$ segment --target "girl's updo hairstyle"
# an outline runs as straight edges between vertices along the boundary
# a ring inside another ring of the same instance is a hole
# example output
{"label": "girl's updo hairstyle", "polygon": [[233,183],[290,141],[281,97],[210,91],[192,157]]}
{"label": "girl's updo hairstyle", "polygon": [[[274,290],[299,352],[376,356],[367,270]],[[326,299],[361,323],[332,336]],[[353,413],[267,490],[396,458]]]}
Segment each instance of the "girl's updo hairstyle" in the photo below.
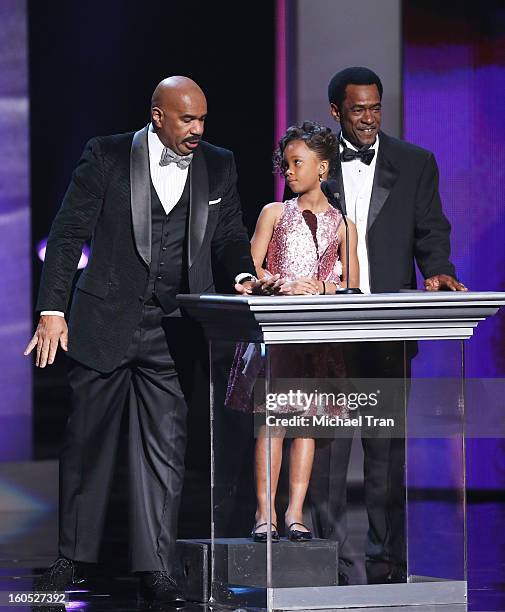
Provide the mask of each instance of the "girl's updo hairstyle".
{"label": "girl's updo hairstyle", "polygon": [[339,144],[336,135],[327,127],[313,121],[305,121],[299,126],[293,126],[289,127],[284,135],[280,140],[277,148],[274,153],[273,158],[274,172],[284,174],[285,170],[285,164],[283,158],[284,151],[289,143],[295,141],[302,141],[316,154],[320,161],[326,160],[330,162],[330,174],[339,151]]}

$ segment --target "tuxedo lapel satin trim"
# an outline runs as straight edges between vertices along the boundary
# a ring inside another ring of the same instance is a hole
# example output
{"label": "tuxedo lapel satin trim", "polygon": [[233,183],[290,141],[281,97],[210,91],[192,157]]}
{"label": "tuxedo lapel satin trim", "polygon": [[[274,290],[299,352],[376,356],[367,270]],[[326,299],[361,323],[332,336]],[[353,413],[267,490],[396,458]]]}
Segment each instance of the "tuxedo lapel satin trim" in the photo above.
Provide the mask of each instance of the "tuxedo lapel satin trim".
{"label": "tuxedo lapel satin trim", "polygon": [[387,136],[382,133],[380,135],[380,142],[374,177],[373,185],[369,209],[367,224],[367,230],[369,230],[375,221],[383,207],[398,177],[399,172],[395,168],[387,159]]}
{"label": "tuxedo lapel satin trim", "polygon": [[148,142],[148,126],[134,133],[130,156],[130,177],[131,207],[133,230],[136,248],[138,253],[148,267],[151,262],[151,196]]}
{"label": "tuxedo lapel satin trim", "polygon": [[209,188],[207,166],[203,152],[198,148],[195,152],[193,159],[190,166],[190,199],[188,253],[189,259],[189,267],[192,266],[202,245],[207,225],[209,201]]}

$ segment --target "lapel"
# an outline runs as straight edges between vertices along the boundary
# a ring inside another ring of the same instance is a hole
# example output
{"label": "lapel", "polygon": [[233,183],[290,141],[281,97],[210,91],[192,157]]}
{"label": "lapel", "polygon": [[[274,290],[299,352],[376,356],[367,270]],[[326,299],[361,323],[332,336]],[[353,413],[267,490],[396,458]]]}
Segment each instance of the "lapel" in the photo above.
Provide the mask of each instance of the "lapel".
{"label": "lapel", "polygon": [[379,137],[380,139],[379,150],[376,165],[367,223],[367,231],[371,228],[384,205],[398,177],[399,172],[397,170],[388,159],[388,139],[387,135],[381,132]]}
{"label": "lapel", "polygon": [[190,198],[188,252],[190,268],[193,264],[203,241],[206,229],[208,217],[209,188],[207,166],[203,152],[200,145],[195,152],[190,167]]}
{"label": "lapel", "polygon": [[134,133],[130,155],[130,188],[132,221],[134,238],[137,252],[148,267],[151,261],[151,194],[150,179],[149,156],[147,138],[148,126]]}

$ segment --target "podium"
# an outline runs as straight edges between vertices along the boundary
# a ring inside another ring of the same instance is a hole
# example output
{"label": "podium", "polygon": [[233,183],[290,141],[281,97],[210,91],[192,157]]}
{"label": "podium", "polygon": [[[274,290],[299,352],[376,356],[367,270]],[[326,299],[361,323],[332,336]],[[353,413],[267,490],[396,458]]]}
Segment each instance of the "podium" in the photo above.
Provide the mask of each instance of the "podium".
{"label": "podium", "polygon": [[[470,338],[479,322],[495,314],[505,302],[505,292],[404,292],[394,294],[272,297],[213,295],[178,295],[181,308],[202,326],[209,343],[210,366],[211,472],[211,541],[197,541],[208,548],[210,601],[218,605],[265,610],[312,610],[419,605],[452,605],[451,610],[467,610],[467,586],[464,416],[465,412],[464,341]],[[313,540],[301,542],[287,540],[283,514],[300,485],[288,471],[296,439],[316,440],[314,462],[303,511],[303,523],[315,533]],[[255,522],[256,497],[254,463],[266,467],[266,523],[277,522],[280,541],[267,529],[265,542],[253,542],[249,534]],[[361,463],[345,473],[346,464],[334,458],[361,437],[363,446],[387,449],[375,463],[365,454],[366,484]],[[354,499],[352,522],[345,527],[345,506],[341,486],[346,477]],[[362,567],[348,585],[342,585],[346,567]],[[281,438],[283,463],[278,475],[274,449]],[[384,565],[383,577],[372,574]]]}

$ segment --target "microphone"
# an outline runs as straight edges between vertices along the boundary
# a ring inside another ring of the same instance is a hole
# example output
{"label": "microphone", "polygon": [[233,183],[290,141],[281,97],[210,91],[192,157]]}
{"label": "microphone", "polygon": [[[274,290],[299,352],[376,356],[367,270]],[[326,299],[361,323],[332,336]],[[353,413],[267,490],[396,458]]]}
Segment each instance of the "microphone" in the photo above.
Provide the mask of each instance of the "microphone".
{"label": "microphone", "polygon": [[336,180],[326,180],[321,182],[320,187],[323,193],[326,197],[329,203],[340,211],[342,215],[345,227],[346,245],[346,288],[337,289],[335,294],[362,294],[361,290],[358,288],[349,288],[349,269],[350,265],[349,256],[349,240],[348,223],[341,204],[338,184]]}

